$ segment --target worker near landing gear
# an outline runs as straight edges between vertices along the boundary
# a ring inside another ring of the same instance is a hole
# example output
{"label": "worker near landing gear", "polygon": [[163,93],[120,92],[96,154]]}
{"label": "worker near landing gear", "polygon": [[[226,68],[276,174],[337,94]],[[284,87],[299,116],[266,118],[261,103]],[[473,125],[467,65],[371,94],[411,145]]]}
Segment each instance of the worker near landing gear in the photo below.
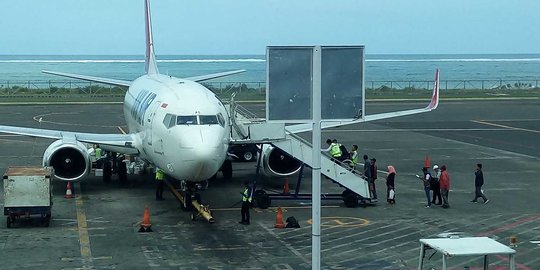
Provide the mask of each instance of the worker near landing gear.
{"label": "worker near landing gear", "polygon": [[96,167],[99,168],[103,168],[103,160],[101,160],[102,156],[102,150],[99,145],[98,143],[94,148],[95,157]]}
{"label": "worker near landing gear", "polygon": [[156,180],[156,199],[157,201],[161,201],[164,200],[163,195],[164,187],[164,183],[165,175],[164,171],[158,168],[156,168],[155,178]]}
{"label": "worker near landing gear", "polygon": [[244,190],[242,194],[242,203],[241,214],[242,220],[238,223],[245,225],[249,225],[250,223],[250,213],[249,213],[252,200],[252,195],[250,191],[249,184],[247,181],[244,184]]}

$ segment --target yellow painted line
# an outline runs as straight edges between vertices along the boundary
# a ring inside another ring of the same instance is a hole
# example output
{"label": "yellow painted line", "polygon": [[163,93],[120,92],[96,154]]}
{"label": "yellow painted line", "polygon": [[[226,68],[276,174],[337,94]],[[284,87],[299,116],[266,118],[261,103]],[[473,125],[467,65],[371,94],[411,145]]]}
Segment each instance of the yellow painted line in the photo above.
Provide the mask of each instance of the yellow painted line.
{"label": "yellow painted line", "polygon": [[[357,227],[366,226],[370,224],[371,223],[369,220],[361,218],[351,217],[322,217],[321,220],[321,227]],[[312,223],[312,219],[310,219],[306,222],[311,225]]]}
{"label": "yellow painted line", "polygon": [[538,130],[525,129],[523,128],[513,127],[505,125],[497,124],[484,121],[472,120],[470,121],[481,124],[487,125],[504,128],[512,130],[523,131],[535,133],[540,133],[540,131]]}
{"label": "yellow painted line", "polygon": [[337,224],[340,225],[344,225],[348,223],[344,223],[342,222],[338,219],[334,219],[333,221]]}
{"label": "yellow painted line", "polygon": [[119,126],[117,127],[122,134],[126,134],[126,132]]}
{"label": "yellow painted line", "polygon": [[75,183],[75,188],[77,192],[75,199],[76,203],[77,221],[79,232],[80,251],[82,259],[83,268],[87,269],[94,268],[93,263],[90,244],[86,215],[84,209],[81,188],[79,182]]}

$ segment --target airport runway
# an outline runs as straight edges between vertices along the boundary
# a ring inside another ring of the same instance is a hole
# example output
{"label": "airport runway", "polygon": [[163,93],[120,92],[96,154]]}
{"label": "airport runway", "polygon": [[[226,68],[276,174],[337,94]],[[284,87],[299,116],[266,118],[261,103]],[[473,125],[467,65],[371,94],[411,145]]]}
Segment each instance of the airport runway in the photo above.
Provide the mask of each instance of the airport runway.
{"label": "airport runway", "polygon": [[[322,138],[335,138],[345,145],[359,144],[361,153],[377,158],[379,171],[389,164],[396,166],[396,206],[389,206],[382,200],[377,205],[364,208],[345,208],[341,202],[323,202],[322,261],[323,269],[416,269],[418,261],[419,239],[433,237],[442,232],[460,232],[464,235],[489,236],[507,245],[510,236],[518,236],[517,269],[540,269],[540,213],[538,205],[540,162],[540,100],[510,100],[506,101],[443,101],[436,112],[368,124],[351,126],[324,131]],[[193,222],[168,192],[164,202],[154,202],[154,187],[151,175],[131,177],[127,186],[120,187],[117,181],[103,183],[100,178],[92,177],[75,186],[76,199],[64,199],[65,185],[60,182],[54,184],[53,219],[49,228],[42,228],[32,221],[23,223],[17,228],[7,229],[4,221],[0,226],[0,249],[2,256],[2,269],[229,269],[310,269],[311,235],[309,202],[272,202],[273,207],[280,206],[286,209],[283,217],[294,216],[300,221],[300,229],[274,229],[275,207],[265,210],[253,209],[251,226],[238,225],[240,217],[239,204],[243,181],[254,177],[256,163],[234,163],[233,179],[228,181],[219,176],[202,195],[214,210],[216,223],[211,225],[201,221]],[[1,124],[92,132],[114,133],[124,125],[121,105],[41,105],[37,106],[0,106]],[[422,184],[413,176],[419,173],[427,153],[433,164],[446,164],[451,177],[450,209],[435,207],[426,210]],[[0,134],[0,172],[13,165],[40,165],[44,149],[52,141]],[[475,163],[484,163],[485,191],[491,202],[486,205],[472,203]],[[367,113],[422,107],[425,102],[368,102]],[[472,258],[450,258],[450,265],[454,270],[466,265],[479,270],[482,259]],[[153,233],[142,234],[137,232],[146,205],[150,207]],[[500,269],[505,269],[508,258],[494,256],[489,260]],[[425,265],[441,269],[440,254],[435,254]],[[323,192],[340,192],[339,187],[326,180],[323,184]],[[380,172],[377,184],[379,197],[385,193],[384,174]],[[259,114],[265,113],[261,104],[245,104],[247,108]],[[280,190],[281,178],[275,184],[267,186],[269,190]],[[310,171],[306,170],[304,183],[310,182]],[[310,186],[306,185],[301,188],[308,191]]]}

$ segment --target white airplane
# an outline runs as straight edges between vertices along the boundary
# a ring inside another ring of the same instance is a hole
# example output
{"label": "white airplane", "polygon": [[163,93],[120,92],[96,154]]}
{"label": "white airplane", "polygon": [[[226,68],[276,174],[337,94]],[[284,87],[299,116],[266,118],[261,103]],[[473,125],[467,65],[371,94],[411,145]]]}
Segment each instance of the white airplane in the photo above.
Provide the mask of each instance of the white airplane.
{"label": "white airplane", "polygon": [[145,74],[131,82],[97,77],[48,71],[42,71],[45,73],[113,85],[129,87],[124,100],[124,114],[129,134],[98,134],[4,126],[0,126],[0,132],[25,135],[44,138],[57,139],[45,151],[42,165],[54,167],[54,172],[57,179],[68,181],[82,180],[90,171],[90,160],[84,143],[99,144],[102,149],[122,153],[139,155],[142,159],[162,169],[171,177],[193,181],[203,181],[212,177],[220,168],[226,159],[230,135],[229,117],[225,107],[213,92],[197,82],[243,72],[245,70],[238,70],[181,79],[160,74],[156,64],[152,35],[149,1],[145,1],[146,49]]}
{"label": "white airplane", "polygon": [[[53,166],[56,179],[67,181],[78,181],[84,179],[91,170],[90,156],[84,143],[99,144],[102,149],[113,152],[136,155],[151,164],[164,170],[167,175],[173,178],[191,183],[206,181],[222,168],[225,178],[232,177],[232,165],[226,158],[231,139],[229,115],[224,105],[213,92],[197,82],[244,72],[240,70],[211,74],[181,79],[160,74],[157,67],[153,44],[149,0],[145,0],[146,51],[145,64],[145,74],[133,81],[128,81],[74,74],[49,71],[42,71],[45,73],[106,84],[129,87],[124,100],[124,114],[129,133],[125,134],[101,134],[7,126],[0,125],[0,133],[16,134],[56,140],[45,151],[43,157],[43,166]],[[293,174],[300,169],[301,162],[273,147],[266,147],[262,154],[263,167],[269,168],[268,174],[281,176]],[[437,71],[431,102],[426,108],[365,116],[357,121],[324,123],[323,128],[339,126],[431,111],[437,107],[439,98],[438,75]],[[297,133],[311,130],[311,125],[301,125],[286,126],[288,132]]]}

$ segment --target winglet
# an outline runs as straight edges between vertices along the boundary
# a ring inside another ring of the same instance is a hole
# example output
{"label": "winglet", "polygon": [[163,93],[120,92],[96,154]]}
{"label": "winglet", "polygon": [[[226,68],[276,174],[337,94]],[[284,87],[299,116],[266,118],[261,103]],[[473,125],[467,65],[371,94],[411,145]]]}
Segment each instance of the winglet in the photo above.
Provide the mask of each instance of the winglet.
{"label": "winglet", "polygon": [[150,8],[149,0],[145,0],[145,22],[146,44],[145,67],[145,74],[160,74],[157,67],[153,44],[152,31]]}
{"label": "winglet", "polygon": [[439,69],[436,69],[436,71],[434,83],[434,87],[432,97],[430,104],[426,107],[426,109],[433,110],[437,108],[438,107],[439,99]]}

